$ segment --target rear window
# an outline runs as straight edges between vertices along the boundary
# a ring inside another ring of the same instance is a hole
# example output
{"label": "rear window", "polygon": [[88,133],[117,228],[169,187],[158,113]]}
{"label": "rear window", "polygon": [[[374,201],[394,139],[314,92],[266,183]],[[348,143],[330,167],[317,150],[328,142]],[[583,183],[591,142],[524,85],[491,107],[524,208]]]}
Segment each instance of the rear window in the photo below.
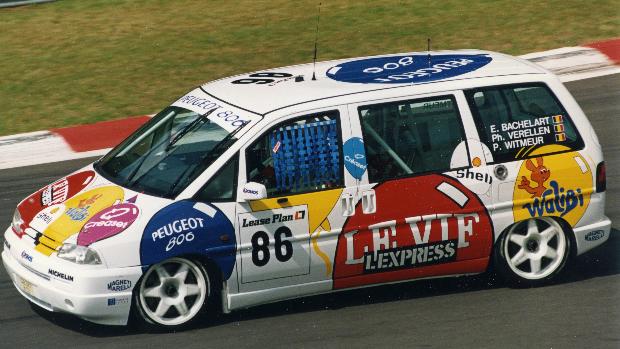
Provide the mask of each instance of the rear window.
{"label": "rear window", "polygon": [[[493,162],[503,162],[530,157],[532,153],[539,155],[583,148],[583,143],[567,113],[545,84],[527,84],[521,85],[498,86],[465,91],[470,107],[475,117],[477,126],[482,142],[488,146],[493,156]],[[553,147],[544,147],[550,145],[560,145]]]}

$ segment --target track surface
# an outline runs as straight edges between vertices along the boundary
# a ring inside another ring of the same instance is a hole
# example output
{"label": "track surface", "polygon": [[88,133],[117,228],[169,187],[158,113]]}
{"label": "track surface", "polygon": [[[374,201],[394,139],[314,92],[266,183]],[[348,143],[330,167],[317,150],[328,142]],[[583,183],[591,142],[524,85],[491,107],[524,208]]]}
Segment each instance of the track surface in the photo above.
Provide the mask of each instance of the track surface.
{"label": "track surface", "polygon": [[[424,281],[371,288],[272,304],[230,314],[182,333],[147,333],[121,327],[107,327],[90,324],[66,315],[53,314],[31,309],[25,299],[15,290],[4,269],[0,267],[0,348],[46,347],[171,347],[178,348],[201,347],[313,347],[444,347],[589,348],[620,348],[620,255],[620,153],[620,74],[574,82],[567,85],[593,123],[605,151],[608,174],[607,211],[616,228],[605,245],[580,257],[567,275],[555,285],[534,289],[511,289],[487,276]],[[30,193],[90,161],[89,159],[0,171],[0,223],[3,227],[9,224],[15,205]]]}

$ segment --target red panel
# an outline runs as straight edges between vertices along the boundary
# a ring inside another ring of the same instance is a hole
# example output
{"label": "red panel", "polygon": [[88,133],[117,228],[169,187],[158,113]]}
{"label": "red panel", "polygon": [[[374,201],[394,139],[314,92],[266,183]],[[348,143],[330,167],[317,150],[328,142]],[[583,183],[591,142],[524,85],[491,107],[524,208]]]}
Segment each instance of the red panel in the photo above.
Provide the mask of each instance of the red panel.
{"label": "red panel", "polygon": [[91,183],[96,175],[94,171],[89,170],[71,175],[61,179],[37,191],[21,202],[18,206],[19,211],[23,220],[27,225],[33,219],[35,215],[45,208],[53,205],[62,203],[75,195]]}
{"label": "red panel", "polygon": [[476,195],[456,180],[442,175],[427,175],[390,181],[376,186],[377,210],[376,214],[363,214],[361,204],[356,207],[355,215],[348,219],[338,239],[333,276],[335,289],[424,277],[479,272],[485,269],[492,249],[493,237],[492,223],[484,205]]}
{"label": "red panel", "polygon": [[69,145],[73,151],[81,152],[104,149],[114,147],[127,137],[143,124],[150,119],[148,116],[139,116],[119,120],[115,120],[100,122],[93,124],[54,129],[50,131],[61,136]]}
{"label": "red panel", "polygon": [[609,40],[587,44],[586,46],[594,48],[598,50],[607,56],[616,64],[620,64],[620,38],[616,39]]}

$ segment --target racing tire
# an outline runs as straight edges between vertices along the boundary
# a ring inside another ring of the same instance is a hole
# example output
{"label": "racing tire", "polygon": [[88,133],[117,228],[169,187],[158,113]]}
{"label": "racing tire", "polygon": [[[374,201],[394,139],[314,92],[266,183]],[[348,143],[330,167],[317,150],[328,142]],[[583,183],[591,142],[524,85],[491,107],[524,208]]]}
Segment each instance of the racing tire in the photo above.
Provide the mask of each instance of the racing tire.
{"label": "racing tire", "polygon": [[136,314],[138,318],[140,327],[150,330],[175,330],[185,328],[199,320],[206,313],[213,298],[211,278],[202,264],[186,258],[174,257],[153,265],[145,272],[134,292],[134,301],[137,309]]}
{"label": "racing tire", "polygon": [[495,246],[494,257],[494,262],[501,277],[513,286],[522,287],[534,287],[547,284],[561,273],[566,265],[570,255],[571,247],[571,240],[566,230],[559,221],[551,217],[537,217],[515,223],[504,232]]}

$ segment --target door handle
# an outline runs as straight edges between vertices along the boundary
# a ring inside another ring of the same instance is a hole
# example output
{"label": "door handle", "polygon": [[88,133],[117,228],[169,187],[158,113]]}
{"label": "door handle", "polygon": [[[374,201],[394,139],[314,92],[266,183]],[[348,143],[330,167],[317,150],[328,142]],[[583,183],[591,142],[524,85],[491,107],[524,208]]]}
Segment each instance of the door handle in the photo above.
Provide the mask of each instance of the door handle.
{"label": "door handle", "polygon": [[354,197],[352,194],[348,193],[344,193],[342,197],[341,198],[341,206],[343,214],[343,216],[353,216],[355,213],[354,201]]}
{"label": "door handle", "polygon": [[376,198],[375,191],[371,189],[362,193],[362,203],[363,213],[365,214],[369,214],[376,213]]}

